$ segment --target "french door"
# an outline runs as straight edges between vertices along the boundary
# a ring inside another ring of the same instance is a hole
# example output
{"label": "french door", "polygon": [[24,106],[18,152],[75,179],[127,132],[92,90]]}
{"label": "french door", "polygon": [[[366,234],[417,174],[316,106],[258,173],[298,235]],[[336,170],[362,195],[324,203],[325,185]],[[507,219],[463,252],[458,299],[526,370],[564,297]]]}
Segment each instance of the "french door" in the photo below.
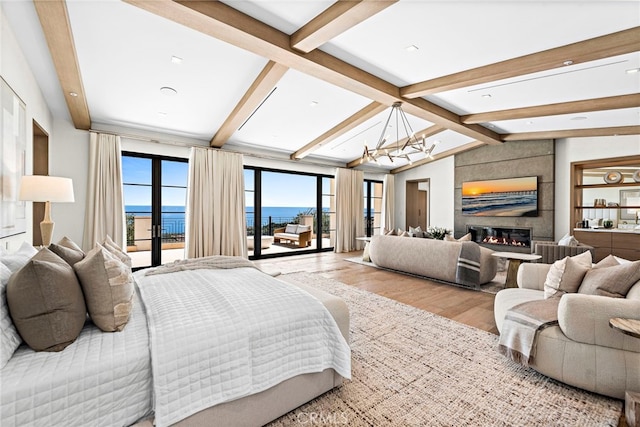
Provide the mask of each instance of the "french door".
{"label": "french door", "polygon": [[127,251],[131,257],[134,269],[155,266],[185,257],[185,221],[188,169],[188,161],[184,159],[145,154],[124,152],[122,156],[123,187],[127,232]]}

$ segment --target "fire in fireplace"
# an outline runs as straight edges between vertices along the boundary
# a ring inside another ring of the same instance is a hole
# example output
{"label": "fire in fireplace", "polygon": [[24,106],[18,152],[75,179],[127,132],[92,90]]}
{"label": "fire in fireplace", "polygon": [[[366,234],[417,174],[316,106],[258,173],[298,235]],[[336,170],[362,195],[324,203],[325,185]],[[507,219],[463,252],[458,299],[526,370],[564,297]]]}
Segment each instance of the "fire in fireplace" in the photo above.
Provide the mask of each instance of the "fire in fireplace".
{"label": "fire in fireplace", "polygon": [[531,240],[531,229],[527,228],[490,227],[482,226],[467,226],[467,231],[472,235],[472,240],[478,243],[488,245],[494,245],[526,248],[530,248]]}

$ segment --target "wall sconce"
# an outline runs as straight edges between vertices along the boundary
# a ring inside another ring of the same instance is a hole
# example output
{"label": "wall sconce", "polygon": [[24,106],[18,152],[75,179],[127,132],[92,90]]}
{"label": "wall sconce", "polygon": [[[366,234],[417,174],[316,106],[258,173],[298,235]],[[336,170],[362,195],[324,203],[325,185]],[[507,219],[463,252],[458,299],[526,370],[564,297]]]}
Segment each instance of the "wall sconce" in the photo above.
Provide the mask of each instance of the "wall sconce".
{"label": "wall sconce", "polygon": [[19,199],[23,201],[45,202],[45,211],[44,218],[40,225],[43,243],[46,248],[51,244],[54,226],[55,224],[51,219],[50,202],[59,203],[74,202],[74,196],[72,180],[70,178],[46,176],[42,175],[34,175],[32,176],[23,176],[21,181]]}

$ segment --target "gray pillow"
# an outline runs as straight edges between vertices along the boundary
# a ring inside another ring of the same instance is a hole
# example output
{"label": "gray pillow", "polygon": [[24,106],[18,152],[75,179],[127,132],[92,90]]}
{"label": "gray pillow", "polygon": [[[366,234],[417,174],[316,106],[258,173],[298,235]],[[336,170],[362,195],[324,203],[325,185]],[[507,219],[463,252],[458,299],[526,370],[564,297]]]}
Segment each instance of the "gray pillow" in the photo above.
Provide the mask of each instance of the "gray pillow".
{"label": "gray pillow", "polygon": [[59,256],[66,261],[69,265],[73,266],[77,262],[83,259],[85,255],[81,248],[71,240],[64,236],[58,243],[54,243],[50,244],[48,248]]}
{"label": "gray pillow", "polygon": [[635,262],[627,263],[614,266],[590,269],[585,276],[578,291],[579,293],[624,298],[633,285],[640,280],[640,260]]}
{"label": "gray pillow", "polygon": [[81,288],[73,269],[68,263],[46,248],[42,248],[24,267],[12,275],[7,286],[7,299],[10,313],[16,328],[23,340],[35,351],[61,351],[79,336],[86,319],[86,308]]}
{"label": "gray pillow", "polygon": [[73,267],[79,278],[84,293],[89,315],[98,328],[106,332],[121,331],[127,324],[132,307],[134,290],[133,278],[130,268],[123,263],[102,245],[96,245],[92,250],[88,252],[83,260],[76,263]]}

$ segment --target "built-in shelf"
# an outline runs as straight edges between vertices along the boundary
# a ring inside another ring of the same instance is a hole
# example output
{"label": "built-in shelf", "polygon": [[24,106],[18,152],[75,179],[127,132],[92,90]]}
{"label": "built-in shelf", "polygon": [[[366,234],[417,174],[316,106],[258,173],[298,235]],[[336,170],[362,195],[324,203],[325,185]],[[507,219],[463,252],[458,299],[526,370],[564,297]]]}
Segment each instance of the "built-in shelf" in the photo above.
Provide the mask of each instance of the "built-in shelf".
{"label": "built-in shelf", "polygon": [[575,185],[576,190],[577,189],[602,188],[623,187],[639,187],[640,189],[640,182],[628,182],[624,183],[610,184],[605,183],[599,184],[581,184]]}
{"label": "built-in shelf", "polygon": [[640,206],[576,206],[573,208],[578,209],[640,209]]}

